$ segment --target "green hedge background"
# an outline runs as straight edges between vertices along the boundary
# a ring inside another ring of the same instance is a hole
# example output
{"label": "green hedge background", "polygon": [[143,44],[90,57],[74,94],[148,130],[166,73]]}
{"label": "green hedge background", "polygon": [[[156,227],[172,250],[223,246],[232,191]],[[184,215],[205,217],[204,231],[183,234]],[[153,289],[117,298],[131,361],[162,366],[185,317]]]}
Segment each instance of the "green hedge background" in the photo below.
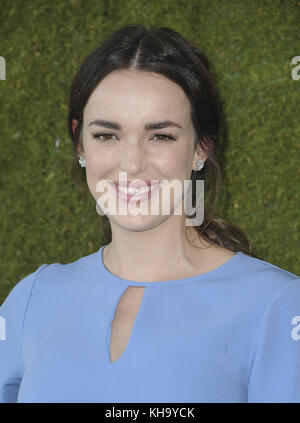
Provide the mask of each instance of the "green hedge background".
{"label": "green hedge background", "polygon": [[300,82],[291,78],[292,58],[300,54],[300,5],[298,1],[268,0],[264,1],[224,0],[172,0],[150,1],[143,0],[111,1],[97,0],[41,1],[2,0],[0,10],[0,55],[6,59],[6,80],[0,82],[0,94],[1,198],[0,219],[1,225],[0,304],[18,281],[44,263],[67,263],[98,250],[102,241],[95,203],[88,191],[79,187],[71,173],[73,152],[73,146],[68,136],[66,121],[69,88],[71,81],[84,57],[117,29],[128,24],[139,23],[147,26],[167,26],[180,32],[207,54],[215,70],[224,103],[228,126],[228,139],[223,153],[224,193],[219,209],[224,217],[244,230],[259,255],[265,260],[292,272],[300,275],[299,247],[300,243],[299,194]]}

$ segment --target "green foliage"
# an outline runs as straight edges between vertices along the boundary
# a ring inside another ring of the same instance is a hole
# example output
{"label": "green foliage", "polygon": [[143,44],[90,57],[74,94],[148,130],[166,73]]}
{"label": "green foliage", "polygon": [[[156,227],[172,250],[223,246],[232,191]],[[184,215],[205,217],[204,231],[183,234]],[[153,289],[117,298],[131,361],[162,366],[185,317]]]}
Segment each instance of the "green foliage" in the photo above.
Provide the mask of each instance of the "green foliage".
{"label": "green foliage", "polygon": [[72,172],[73,146],[68,136],[66,123],[69,85],[83,58],[117,29],[127,24],[138,23],[148,26],[169,27],[177,30],[207,54],[215,71],[223,100],[228,126],[227,140],[222,149],[225,195],[219,207],[222,216],[243,229],[259,255],[266,260],[300,275],[300,265],[298,257],[300,234],[299,211],[300,198],[298,165],[300,130],[299,120],[300,82],[291,79],[291,58],[300,54],[300,8],[297,1],[267,0],[263,2],[208,0],[170,0],[148,1],[144,0],[110,1],[99,0],[41,1],[2,0],[0,15],[0,55],[6,58],[6,81],[0,81],[1,202],[0,217],[1,225],[0,304],[19,280],[42,264],[55,262],[68,263],[97,250],[102,242],[98,215],[95,209],[95,203],[88,192],[78,186]]}

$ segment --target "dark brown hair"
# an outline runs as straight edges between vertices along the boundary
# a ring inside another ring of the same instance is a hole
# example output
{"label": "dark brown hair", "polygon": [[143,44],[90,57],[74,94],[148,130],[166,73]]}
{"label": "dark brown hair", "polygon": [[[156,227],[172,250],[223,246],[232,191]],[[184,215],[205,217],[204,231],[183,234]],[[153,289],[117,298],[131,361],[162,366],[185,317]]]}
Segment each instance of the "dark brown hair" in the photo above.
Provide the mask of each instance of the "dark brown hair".
{"label": "dark brown hair", "polygon": [[[190,101],[192,113],[192,120],[196,136],[195,148],[198,143],[207,156],[204,166],[200,172],[192,171],[191,177],[193,188],[193,208],[196,203],[194,187],[197,179],[205,180],[205,196],[204,219],[201,225],[191,227],[209,243],[218,245],[229,249],[235,252],[240,251],[253,257],[257,257],[244,232],[239,228],[216,215],[216,207],[221,187],[222,175],[218,156],[220,145],[220,132],[224,118],[222,111],[222,104],[213,73],[205,54],[195,47],[181,35],[177,32],[169,28],[153,28],[147,29],[140,25],[128,25],[120,29],[87,56],[81,65],[71,87],[70,95],[68,121],[69,134],[74,143],[75,148],[74,163],[78,167],[77,147],[81,140],[84,108],[90,96],[101,80],[114,70],[131,69],[160,73],[176,83],[182,88]],[[109,243],[111,239],[110,225],[107,216],[103,216],[103,226],[105,242]],[[78,120],[78,125],[73,134],[72,124],[73,119]]]}

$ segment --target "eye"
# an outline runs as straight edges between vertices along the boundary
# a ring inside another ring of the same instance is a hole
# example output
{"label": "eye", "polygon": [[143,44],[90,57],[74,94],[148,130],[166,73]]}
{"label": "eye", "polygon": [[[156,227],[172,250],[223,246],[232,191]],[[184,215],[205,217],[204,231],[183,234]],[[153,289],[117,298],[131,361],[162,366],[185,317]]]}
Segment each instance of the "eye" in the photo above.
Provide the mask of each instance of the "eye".
{"label": "eye", "polygon": [[[112,140],[112,137],[116,135],[108,133],[97,133],[92,135],[94,139],[96,139],[104,143],[108,143],[115,140]],[[153,140],[162,143],[171,142],[176,140],[176,138],[169,134],[155,134],[152,138],[159,137],[159,139]]]}
{"label": "eye", "polygon": [[164,134],[155,134],[153,138],[156,137],[163,137],[163,139],[154,140],[156,141],[164,143],[165,142],[171,142],[176,140],[176,138],[169,134],[170,135]]}
{"label": "eye", "polygon": [[[95,133],[97,134],[93,134],[93,138],[105,143],[109,143],[111,141],[111,137],[115,136],[113,135],[115,134],[105,133]],[[110,139],[107,139],[107,137],[110,137]],[[105,137],[106,138],[101,138],[101,137]]]}

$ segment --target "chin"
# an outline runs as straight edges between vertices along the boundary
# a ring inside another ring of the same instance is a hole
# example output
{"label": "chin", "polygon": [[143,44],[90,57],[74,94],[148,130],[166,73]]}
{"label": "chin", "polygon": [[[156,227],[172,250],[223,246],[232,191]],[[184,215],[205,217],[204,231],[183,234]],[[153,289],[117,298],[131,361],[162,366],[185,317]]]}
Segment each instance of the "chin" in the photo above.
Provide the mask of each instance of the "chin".
{"label": "chin", "polygon": [[124,230],[136,232],[150,230],[158,226],[170,216],[161,216],[157,215],[153,216],[149,215],[148,216],[144,215],[136,215],[138,216],[130,215],[124,216],[108,216],[111,225],[115,225],[120,227],[124,229]]}

